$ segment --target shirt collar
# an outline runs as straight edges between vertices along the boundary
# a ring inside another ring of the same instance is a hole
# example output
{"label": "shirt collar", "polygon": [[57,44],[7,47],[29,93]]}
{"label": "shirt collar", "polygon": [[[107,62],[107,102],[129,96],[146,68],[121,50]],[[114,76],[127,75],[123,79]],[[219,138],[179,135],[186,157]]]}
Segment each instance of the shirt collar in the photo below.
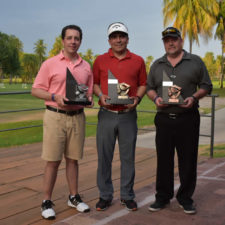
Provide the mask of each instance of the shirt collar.
{"label": "shirt collar", "polygon": [[[77,55],[78,57],[75,63],[75,65],[76,65],[80,64],[83,60],[77,52]],[[60,60],[63,60],[68,59],[64,56],[63,51],[62,49],[61,52],[60,51],[59,56]],[[70,61],[69,58],[68,60]]]}
{"label": "shirt collar", "polygon": [[[187,51],[183,49],[184,55],[183,53],[182,60],[187,59],[191,59],[191,54],[187,52]],[[162,63],[168,62],[166,53],[164,56],[159,59],[159,62],[164,62]]]}
{"label": "shirt collar", "polygon": [[[127,51],[126,55],[123,59],[127,58],[131,58],[131,56],[132,56],[130,51],[129,50],[128,48]],[[108,50],[108,52],[110,56],[111,57],[115,57],[111,48]]]}
{"label": "shirt collar", "polygon": [[65,58],[65,57],[62,50],[61,50],[59,54],[59,56],[60,60],[66,59]]}

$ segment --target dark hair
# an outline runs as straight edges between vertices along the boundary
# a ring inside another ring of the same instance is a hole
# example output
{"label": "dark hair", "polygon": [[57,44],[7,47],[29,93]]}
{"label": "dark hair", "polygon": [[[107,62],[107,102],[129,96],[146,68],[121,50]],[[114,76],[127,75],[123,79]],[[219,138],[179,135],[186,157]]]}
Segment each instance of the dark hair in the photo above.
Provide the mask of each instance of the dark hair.
{"label": "dark hair", "polygon": [[80,34],[80,40],[82,40],[82,31],[80,27],[76,25],[69,25],[65,26],[62,30],[61,35],[62,40],[64,40],[67,28],[68,29],[72,29],[77,30]]}

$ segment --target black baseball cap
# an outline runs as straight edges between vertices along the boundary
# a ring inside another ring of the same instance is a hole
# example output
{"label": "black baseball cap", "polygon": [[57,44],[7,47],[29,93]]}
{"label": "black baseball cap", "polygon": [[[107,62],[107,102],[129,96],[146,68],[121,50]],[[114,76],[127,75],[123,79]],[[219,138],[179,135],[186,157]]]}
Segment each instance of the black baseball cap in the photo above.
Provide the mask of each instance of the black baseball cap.
{"label": "black baseball cap", "polygon": [[174,27],[167,27],[162,33],[162,39],[166,38],[167,37],[181,37],[180,31],[176,28]]}

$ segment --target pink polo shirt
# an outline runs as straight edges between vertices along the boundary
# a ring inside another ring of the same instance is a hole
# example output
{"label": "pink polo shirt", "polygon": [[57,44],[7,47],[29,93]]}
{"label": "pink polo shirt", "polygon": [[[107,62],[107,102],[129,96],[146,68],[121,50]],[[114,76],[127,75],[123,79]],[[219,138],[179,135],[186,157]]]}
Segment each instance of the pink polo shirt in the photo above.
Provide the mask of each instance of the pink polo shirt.
{"label": "pink polo shirt", "polygon": [[[67,67],[71,73],[79,84],[84,84],[88,86],[88,94],[92,94],[93,90],[93,74],[89,63],[84,60],[78,55],[78,58],[74,64],[69,59],[64,56],[62,51],[57,55],[48,59],[43,63],[35,79],[34,83],[32,87],[35,88],[39,88],[49,92],[49,93],[53,93],[64,96],[66,95],[66,75]],[[84,107],[80,105],[67,105],[63,109],[71,110],[75,110]],[[45,105],[50,105],[57,108],[57,103],[52,101],[45,101]]]}

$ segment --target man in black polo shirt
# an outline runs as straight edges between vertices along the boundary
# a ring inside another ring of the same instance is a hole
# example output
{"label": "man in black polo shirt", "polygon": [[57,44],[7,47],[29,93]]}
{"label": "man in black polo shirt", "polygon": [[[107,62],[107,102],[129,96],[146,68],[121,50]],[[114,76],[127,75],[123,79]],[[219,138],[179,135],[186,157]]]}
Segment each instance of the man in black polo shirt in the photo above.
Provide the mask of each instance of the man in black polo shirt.
{"label": "man in black polo shirt", "polygon": [[[174,154],[176,149],[178,158],[180,182],[180,186],[176,195],[178,201],[185,213],[190,214],[196,213],[192,198],[196,185],[196,179],[198,148],[199,135],[200,117],[198,109],[198,100],[212,91],[212,85],[207,70],[202,60],[197,56],[189,53],[183,50],[183,42],[179,30],[173,27],[167,27],[162,33],[162,38],[166,53],[165,55],[154,62],[149,73],[147,84],[147,95],[156,105],[157,109],[157,113],[155,117],[156,135],[157,163],[156,194],[156,201],[148,207],[150,211],[157,211],[165,207],[173,197],[174,193]],[[163,86],[163,74],[166,74],[171,84],[181,88],[180,96],[184,99],[183,104],[167,104],[163,102],[162,94]]]}

